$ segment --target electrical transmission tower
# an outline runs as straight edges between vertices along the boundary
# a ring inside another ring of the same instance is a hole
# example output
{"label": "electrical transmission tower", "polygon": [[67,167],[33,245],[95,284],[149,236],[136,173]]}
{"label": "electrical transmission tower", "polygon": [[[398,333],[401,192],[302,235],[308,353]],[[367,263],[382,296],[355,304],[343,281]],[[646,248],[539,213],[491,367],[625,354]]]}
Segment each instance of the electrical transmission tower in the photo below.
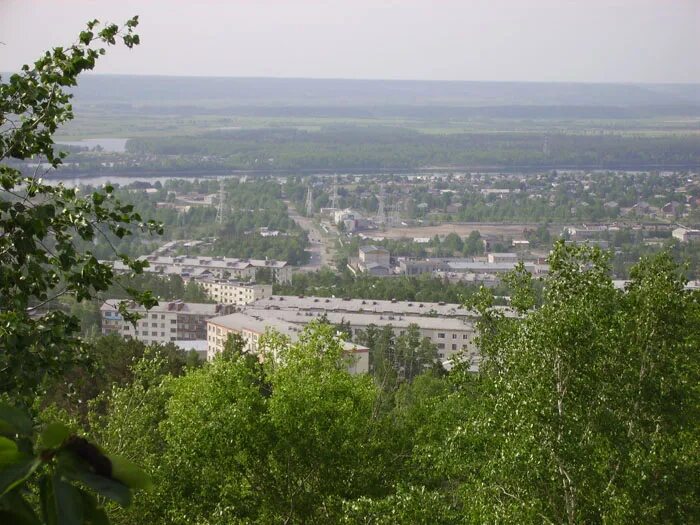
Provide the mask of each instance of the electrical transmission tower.
{"label": "electrical transmission tower", "polygon": [[309,186],[307,191],[306,202],[306,213],[308,217],[312,216],[314,211],[313,198],[311,186]]}
{"label": "electrical transmission tower", "polygon": [[397,200],[391,207],[391,210],[389,214],[389,226],[399,226],[401,221],[400,216],[401,201]]}
{"label": "electrical transmission tower", "polygon": [[331,199],[331,209],[337,209],[338,199],[338,179],[337,174],[334,179],[333,190],[333,191]]}
{"label": "electrical transmission tower", "polygon": [[378,211],[376,216],[375,221],[378,225],[384,225],[386,222],[385,206],[384,199],[385,201],[384,186],[380,186],[380,191],[378,195]]}
{"label": "electrical transmission tower", "polygon": [[220,181],[220,186],[218,200],[218,204],[217,215],[216,220],[218,224],[223,224],[225,217],[224,218],[225,212],[225,203],[226,195],[224,187],[224,181],[222,178]]}

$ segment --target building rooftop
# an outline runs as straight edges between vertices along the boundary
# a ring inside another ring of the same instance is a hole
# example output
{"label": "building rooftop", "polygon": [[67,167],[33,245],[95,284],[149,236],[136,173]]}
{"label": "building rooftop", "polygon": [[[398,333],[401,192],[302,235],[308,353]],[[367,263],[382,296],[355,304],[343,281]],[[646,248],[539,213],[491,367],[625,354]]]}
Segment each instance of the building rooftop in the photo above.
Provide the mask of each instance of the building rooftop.
{"label": "building rooftop", "polygon": [[352,325],[367,326],[371,324],[379,326],[391,325],[398,328],[406,328],[413,324],[417,325],[421,328],[428,329],[462,330],[471,327],[471,323],[467,324],[465,319],[456,318],[434,317],[411,315],[399,315],[395,314],[381,315],[366,313],[338,312],[320,312],[296,310],[269,310],[253,308],[247,308],[244,313],[263,319],[278,319],[288,323],[306,324],[316,319],[326,318],[330,323],[337,324],[348,322]]}
{"label": "building rooftop", "polygon": [[[151,268],[159,266],[176,266],[195,269],[230,270],[243,269],[251,267],[258,268],[267,268],[280,269],[288,266],[287,261],[252,259],[244,259],[224,257],[199,256],[195,257],[185,256],[173,256],[149,255],[139,257],[138,260],[145,260],[149,262]],[[115,261],[112,263],[115,270],[124,270],[129,269],[120,261]]]}
{"label": "building rooftop", "polygon": [[[260,335],[264,334],[268,328],[288,337],[292,342],[296,342],[300,332],[304,329],[297,323],[292,323],[276,316],[271,316],[267,311],[253,311],[248,310],[211,319],[207,323],[231,330],[245,330],[254,332]],[[352,342],[342,341],[343,349],[348,352],[368,352],[369,348],[360,344]]]}
{"label": "building rooftop", "polygon": [[[222,305],[218,304],[200,303],[188,303],[180,300],[174,301],[162,301],[148,311],[144,307],[132,302],[129,309],[140,313],[183,313],[195,315],[208,315],[213,317],[220,313],[222,309]],[[100,309],[101,312],[112,311],[117,311],[121,299],[109,299],[104,302]]]}
{"label": "building rooftop", "polygon": [[249,305],[254,308],[278,310],[282,309],[293,310],[309,310],[331,312],[339,312],[384,314],[419,315],[417,316],[436,315],[446,317],[475,317],[476,313],[472,312],[465,308],[461,304],[413,301],[403,301],[381,300],[302,296],[288,296],[274,295],[267,298],[262,298]]}

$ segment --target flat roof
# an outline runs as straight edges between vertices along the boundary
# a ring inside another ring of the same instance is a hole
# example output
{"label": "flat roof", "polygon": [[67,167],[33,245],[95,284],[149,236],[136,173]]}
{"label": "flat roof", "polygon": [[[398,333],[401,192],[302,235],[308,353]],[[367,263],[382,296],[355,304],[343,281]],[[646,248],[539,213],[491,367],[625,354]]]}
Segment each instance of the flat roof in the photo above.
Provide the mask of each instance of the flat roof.
{"label": "flat roof", "polygon": [[[171,313],[214,316],[220,313],[222,305],[218,304],[204,303],[188,303],[180,301],[160,301],[159,304],[148,310],[143,307],[132,302],[127,310],[143,313]],[[118,305],[123,299],[107,299],[100,308],[100,311],[118,311]],[[180,309],[176,307],[182,305]]]}
{"label": "flat roof", "polygon": [[335,325],[345,321],[355,326],[368,326],[372,324],[379,326],[391,325],[400,328],[406,328],[413,323],[423,329],[468,330],[473,329],[473,324],[465,320],[456,318],[430,317],[410,315],[381,315],[362,313],[340,312],[318,312],[295,310],[269,310],[253,308],[245,308],[244,313],[266,320],[277,319],[289,323],[306,324],[316,319],[324,318]]}
{"label": "flat roof", "polygon": [[467,309],[463,305],[456,303],[445,303],[414,301],[402,301],[359,299],[350,299],[327,297],[303,296],[291,296],[273,295],[266,298],[261,298],[252,303],[249,307],[264,309],[288,309],[311,310],[377,314],[427,315],[436,315],[446,317],[477,317],[476,313]]}

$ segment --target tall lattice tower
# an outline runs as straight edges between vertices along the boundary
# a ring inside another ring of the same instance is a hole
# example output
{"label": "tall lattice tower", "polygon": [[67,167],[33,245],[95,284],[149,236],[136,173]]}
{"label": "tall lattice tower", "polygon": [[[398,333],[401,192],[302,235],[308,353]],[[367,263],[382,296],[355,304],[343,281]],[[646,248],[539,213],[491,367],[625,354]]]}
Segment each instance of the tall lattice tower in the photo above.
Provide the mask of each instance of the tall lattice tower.
{"label": "tall lattice tower", "polygon": [[547,135],[545,135],[544,138],[543,146],[542,150],[545,157],[549,157],[550,155],[550,148],[549,139]]}
{"label": "tall lattice tower", "polygon": [[389,214],[389,226],[396,226],[400,225],[401,220],[400,215],[402,204],[400,200],[398,200],[392,204],[390,213]]}
{"label": "tall lattice tower", "polygon": [[311,186],[309,186],[307,191],[306,202],[305,207],[306,205],[306,214],[308,217],[312,216],[314,211],[313,196]]}
{"label": "tall lattice tower", "polygon": [[378,209],[375,221],[377,224],[382,225],[386,223],[385,204],[385,197],[384,188],[385,187],[381,186],[378,196]]}
{"label": "tall lattice tower", "polygon": [[224,180],[222,178],[220,181],[220,186],[218,198],[218,202],[217,215],[216,220],[218,224],[223,224],[225,217],[225,204],[226,196],[224,184]]}
{"label": "tall lattice tower", "polygon": [[334,179],[333,190],[331,198],[331,209],[337,209],[338,199],[338,179],[337,174]]}

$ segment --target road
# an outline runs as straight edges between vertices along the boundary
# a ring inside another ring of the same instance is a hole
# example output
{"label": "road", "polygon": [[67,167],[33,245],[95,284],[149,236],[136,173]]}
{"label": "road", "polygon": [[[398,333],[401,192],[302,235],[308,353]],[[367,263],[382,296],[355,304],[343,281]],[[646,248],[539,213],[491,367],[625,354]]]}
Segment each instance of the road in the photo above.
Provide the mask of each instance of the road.
{"label": "road", "polygon": [[310,245],[306,251],[310,253],[311,257],[309,263],[299,268],[300,271],[310,272],[319,270],[321,267],[328,266],[334,267],[332,257],[332,242],[328,237],[323,235],[323,233],[314,223],[312,219],[299,215],[290,202],[285,201],[288,208],[289,216],[303,229],[307,232]]}

